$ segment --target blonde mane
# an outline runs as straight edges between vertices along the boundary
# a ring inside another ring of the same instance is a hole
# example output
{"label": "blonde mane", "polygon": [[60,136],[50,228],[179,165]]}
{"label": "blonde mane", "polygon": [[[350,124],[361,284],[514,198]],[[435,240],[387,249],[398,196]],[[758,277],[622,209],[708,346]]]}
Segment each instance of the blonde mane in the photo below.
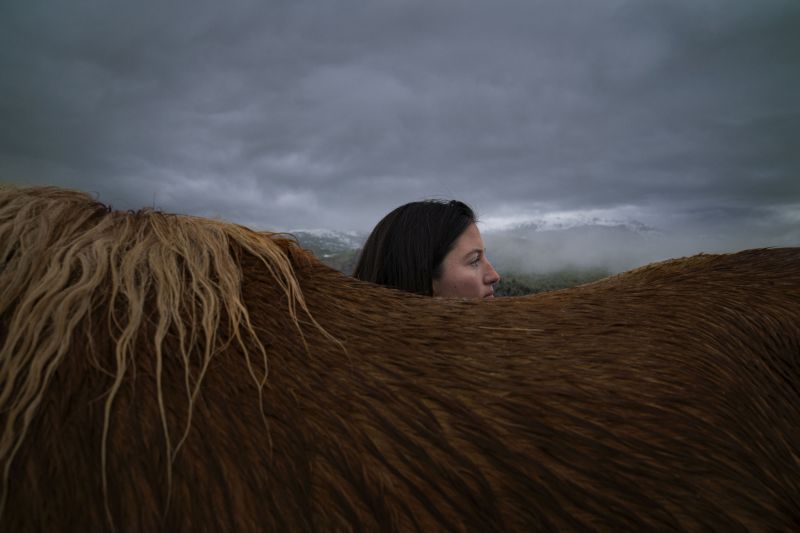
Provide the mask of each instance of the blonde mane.
{"label": "blonde mane", "polygon": [[[0,516],[7,499],[10,467],[47,392],[49,384],[80,334],[89,347],[93,341],[86,326],[96,309],[109,309],[106,318],[115,346],[114,359],[93,361],[94,365],[114,378],[105,400],[101,453],[102,483],[109,520],[106,444],[114,399],[130,367],[145,324],[153,338],[146,339],[155,357],[158,400],[167,456],[167,485],[172,486],[171,465],[190,429],[193,405],[212,357],[233,342],[239,345],[260,398],[268,373],[267,353],[253,327],[241,294],[242,275],[239,260],[239,251],[257,258],[287,298],[291,318],[299,329],[297,312],[309,314],[287,253],[297,245],[287,239],[224,222],[195,217],[165,214],[152,210],[115,212],[81,192],[53,188],[0,189],[0,312],[7,327],[0,349],[0,411],[5,421],[0,438],[0,464],[4,470]],[[183,434],[169,435],[162,384],[163,358],[176,356],[182,360],[188,412]],[[176,338],[177,350],[164,351],[167,337]]]}

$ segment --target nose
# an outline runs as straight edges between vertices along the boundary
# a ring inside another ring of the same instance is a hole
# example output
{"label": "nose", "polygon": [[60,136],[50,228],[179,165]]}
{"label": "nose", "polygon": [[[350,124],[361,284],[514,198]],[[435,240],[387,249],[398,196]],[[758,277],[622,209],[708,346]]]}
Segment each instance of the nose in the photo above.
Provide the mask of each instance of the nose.
{"label": "nose", "polygon": [[500,280],[500,276],[491,263],[487,258],[486,264],[487,262],[488,269],[484,276],[484,283],[487,285],[491,285],[496,283]]}

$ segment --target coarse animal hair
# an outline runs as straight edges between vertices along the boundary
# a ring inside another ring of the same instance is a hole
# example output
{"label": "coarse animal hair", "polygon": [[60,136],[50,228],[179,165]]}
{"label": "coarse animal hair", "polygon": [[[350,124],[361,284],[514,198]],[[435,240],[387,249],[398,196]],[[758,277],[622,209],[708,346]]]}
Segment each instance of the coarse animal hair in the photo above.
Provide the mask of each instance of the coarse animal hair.
{"label": "coarse animal hair", "polygon": [[[260,392],[268,376],[266,353],[255,332],[240,294],[241,272],[236,256],[228,249],[234,245],[258,258],[287,298],[289,314],[297,326],[297,307],[308,312],[287,255],[274,240],[239,226],[201,218],[167,215],[150,210],[117,214],[81,193],[51,187],[25,190],[3,189],[0,216],[3,267],[0,277],[0,314],[15,306],[0,353],[0,406],[6,414],[0,447],[0,459],[4,462],[1,513],[7,496],[9,468],[42,401],[46,389],[67,353],[79,323],[92,317],[91,311],[99,306],[107,310],[106,320],[114,341],[114,358],[100,361],[90,348],[88,355],[96,367],[114,377],[105,399],[100,468],[104,494],[106,490],[107,435],[113,403],[135,355],[136,343],[147,317],[145,301],[156,308],[157,316],[151,342],[146,347],[153,351],[158,409],[164,434],[165,453],[170,465],[190,430],[193,406],[212,357],[235,341],[241,346],[247,370]],[[175,441],[168,428],[161,380],[167,335],[177,336],[176,352],[168,354],[183,364],[187,406],[185,426]],[[261,360],[260,377],[244,337],[251,339]],[[227,321],[228,335],[222,338],[218,333],[223,316]],[[195,355],[201,362],[193,375],[190,359]],[[171,470],[166,468],[167,487],[171,486]]]}
{"label": "coarse animal hair", "polygon": [[259,232],[224,222],[152,211],[115,212],[80,192],[52,188],[0,189],[0,464],[3,468],[2,530],[95,529],[151,530],[426,529],[478,530],[700,528],[798,529],[800,516],[800,250],[793,248],[698,256],[651,265],[581,287],[528,297],[479,301],[430,299],[360,282],[325,267],[286,236]]}

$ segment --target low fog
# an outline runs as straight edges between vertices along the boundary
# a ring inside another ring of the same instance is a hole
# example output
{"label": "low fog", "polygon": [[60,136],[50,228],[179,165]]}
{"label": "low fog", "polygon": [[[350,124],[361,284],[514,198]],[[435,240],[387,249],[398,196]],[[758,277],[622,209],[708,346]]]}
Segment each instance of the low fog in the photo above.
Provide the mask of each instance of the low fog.
{"label": "low fog", "polygon": [[546,229],[538,231],[529,227],[510,230],[488,230],[483,232],[488,257],[500,272],[528,273],[547,273],[563,270],[602,269],[614,274],[657,261],[703,253],[729,253],[751,248],[774,246],[797,246],[800,241],[800,230],[790,228],[785,235],[779,236],[752,228],[746,235],[733,228],[726,235],[712,231],[702,232],[695,231],[682,234],[648,228],[633,228],[623,225],[612,226],[596,225],[588,225],[561,229]]}

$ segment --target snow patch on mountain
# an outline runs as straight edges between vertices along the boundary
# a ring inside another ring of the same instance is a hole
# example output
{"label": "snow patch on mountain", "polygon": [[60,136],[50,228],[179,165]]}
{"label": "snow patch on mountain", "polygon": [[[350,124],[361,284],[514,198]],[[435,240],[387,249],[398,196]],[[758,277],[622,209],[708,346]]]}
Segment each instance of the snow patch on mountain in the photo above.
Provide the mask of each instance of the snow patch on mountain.
{"label": "snow patch on mountain", "polygon": [[356,250],[361,248],[367,236],[365,233],[354,231],[341,231],[325,229],[298,229],[287,232],[296,237],[301,246],[312,250],[320,257],[326,257],[346,251]]}

